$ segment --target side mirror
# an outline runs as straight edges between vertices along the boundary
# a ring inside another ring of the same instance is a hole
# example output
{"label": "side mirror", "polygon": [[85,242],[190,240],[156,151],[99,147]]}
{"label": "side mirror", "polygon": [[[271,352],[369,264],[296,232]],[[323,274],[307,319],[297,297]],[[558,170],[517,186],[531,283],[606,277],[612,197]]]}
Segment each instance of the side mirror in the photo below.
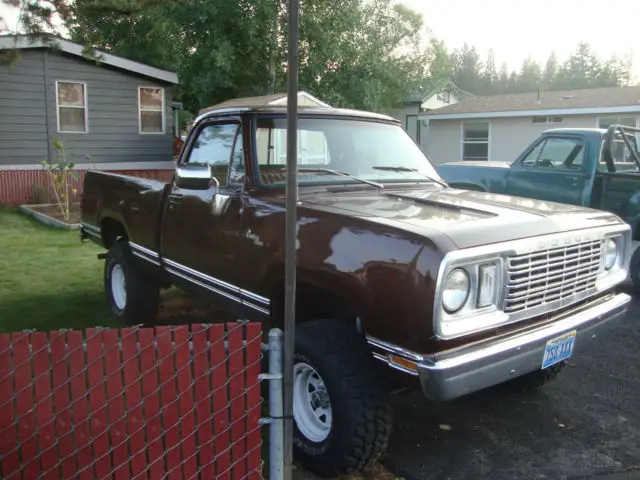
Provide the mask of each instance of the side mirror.
{"label": "side mirror", "polygon": [[175,179],[176,184],[179,188],[195,190],[208,190],[214,183],[212,172],[210,165],[196,164],[192,165],[176,166]]}

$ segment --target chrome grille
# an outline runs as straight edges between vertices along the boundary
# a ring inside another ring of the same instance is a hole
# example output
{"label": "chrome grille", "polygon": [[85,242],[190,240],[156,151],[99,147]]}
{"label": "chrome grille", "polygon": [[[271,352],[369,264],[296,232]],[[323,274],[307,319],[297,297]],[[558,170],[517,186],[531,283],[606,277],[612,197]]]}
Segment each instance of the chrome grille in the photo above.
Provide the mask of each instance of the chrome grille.
{"label": "chrome grille", "polygon": [[507,289],[504,309],[505,313],[514,313],[555,301],[586,291],[594,287],[600,266],[602,246],[602,241],[598,240],[508,257]]}

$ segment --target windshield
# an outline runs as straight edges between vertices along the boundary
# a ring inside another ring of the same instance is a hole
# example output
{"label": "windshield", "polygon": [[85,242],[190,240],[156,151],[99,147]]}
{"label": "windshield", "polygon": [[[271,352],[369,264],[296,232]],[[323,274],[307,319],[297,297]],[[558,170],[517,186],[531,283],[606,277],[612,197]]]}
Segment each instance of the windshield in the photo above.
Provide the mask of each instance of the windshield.
{"label": "windshield", "polygon": [[[409,182],[437,180],[442,181],[431,164],[420,149],[400,126],[363,120],[339,119],[333,118],[298,118],[298,149],[299,183],[304,185],[334,183],[357,183],[357,179],[331,173],[330,170],[337,171],[362,179],[381,183],[390,182]],[[257,124],[256,140],[258,165],[262,183],[270,185],[283,185],[286,181],[286,155],[287,145],[286,118],[259,118]]]}

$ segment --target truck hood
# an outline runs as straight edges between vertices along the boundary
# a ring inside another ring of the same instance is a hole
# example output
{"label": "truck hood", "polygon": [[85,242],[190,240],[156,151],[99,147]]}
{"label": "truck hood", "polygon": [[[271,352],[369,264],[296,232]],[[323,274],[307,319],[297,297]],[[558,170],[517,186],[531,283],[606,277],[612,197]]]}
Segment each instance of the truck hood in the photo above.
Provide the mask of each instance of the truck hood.
{"label": "truck hood", "polygon": [[623,222],[617,217],[607,212],[575,206],[518,197],[449,188],[443,189],[426,187],[422,189],[387,189],[375,191],[338,191],[301,195],[300,199],[305,207],[357,217],[367,220],[388,225],[430,238],[446,236],[459,248],[466,248],[511,240]]}

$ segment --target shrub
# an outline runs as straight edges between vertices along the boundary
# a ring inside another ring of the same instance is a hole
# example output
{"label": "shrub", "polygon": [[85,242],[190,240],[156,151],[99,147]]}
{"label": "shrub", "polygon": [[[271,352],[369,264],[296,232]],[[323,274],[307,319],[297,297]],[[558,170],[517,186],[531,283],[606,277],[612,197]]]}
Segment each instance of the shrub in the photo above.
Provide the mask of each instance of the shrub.
{"label": "shrub", "polygon": [[63,144],[58,138],[51,143],[54,149],[54,155],[52,160],[46,159],[42,161],[43,169],[47,172],[55,197],[58,207],[65,221],[69,222],[71,214],[71,197],[76,194],[76,190],[72,184],[72,180],[77,180],[77,173],[73,171],[74,163],[67,161],[67,153]]}

